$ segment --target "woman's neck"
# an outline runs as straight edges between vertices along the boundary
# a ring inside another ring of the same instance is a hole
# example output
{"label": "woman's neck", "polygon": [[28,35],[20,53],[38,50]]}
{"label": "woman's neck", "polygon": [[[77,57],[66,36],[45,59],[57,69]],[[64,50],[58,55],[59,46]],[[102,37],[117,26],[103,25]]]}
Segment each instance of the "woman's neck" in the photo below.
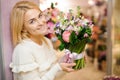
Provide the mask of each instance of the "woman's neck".
{"label": "woman's neck", "polygon": [[42,45],[42,38],[41,37],[43,36],[31,36],[30,39],[36,43],[40,45]]}

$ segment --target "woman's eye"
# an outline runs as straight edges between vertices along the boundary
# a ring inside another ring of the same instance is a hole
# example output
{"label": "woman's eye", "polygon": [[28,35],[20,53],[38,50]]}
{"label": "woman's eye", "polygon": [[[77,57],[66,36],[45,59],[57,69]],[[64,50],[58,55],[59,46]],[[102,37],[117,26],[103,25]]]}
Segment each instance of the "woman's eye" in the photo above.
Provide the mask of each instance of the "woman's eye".
{"label": "woman's eye", "polygon": [[39,14],[38,18],[41,18],[42,16],[42,14]]}
{"label": "woman's eye", "polygon": [[39,17],[40,19],[42,15],[40,13]]}
{"label": "woman's eye", "polygon": [[32,20],[31,19],[30,24],[32,24],[36,21]]}

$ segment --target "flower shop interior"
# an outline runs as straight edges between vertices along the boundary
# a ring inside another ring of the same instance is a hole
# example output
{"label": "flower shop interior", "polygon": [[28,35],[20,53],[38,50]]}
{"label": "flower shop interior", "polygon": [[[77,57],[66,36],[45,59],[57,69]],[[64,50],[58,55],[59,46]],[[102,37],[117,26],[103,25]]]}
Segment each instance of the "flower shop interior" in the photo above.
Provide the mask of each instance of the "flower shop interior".
{"label": "flower shop interior", "polygon": [[[120,34],[120,20],[119,22],[120,17],[119,12],[120,14],[120,0],[32,0],[30,1],[35,1],[39,6],[42,11],[46,11],[50,12],[46,15],[50,15],[48,17],[54,21],[54,24],[57,20],[57,17],[59,17],[55,15],[61,12],[62,12],[65,14],[67,14],[71,9],[74,14],[77,14],[77,8],[79,5],[80,13],[83,17],[84,15],[84,18],[91,20],[93,24],[92,29],[93,32],[91,37],[91,41],[88,42],[85,47],[84,52],[86,60],[85,61],[85,67],[81,69],[71,73],[67,73],[65,72],[63,73],[57,78],[54,80],[120,80]],[[9,52],[12,52],[11,48],[8,47],[12,47],[10,41],[8,41],[8,40],[12,39],[8,36],[10,36],[9,32],[10,32],[7,26],[9,26],[9,23],[7,19],[9,19],[8,13],[9,13],[13,4],[20,0],[11,0],[9,4],[5,3],[8,1],[6,0],[1,0],[0,3],[0,26],[3,26],[1,27],[0,28],[0,53],[0,63],[1,61],[0,68],[0,80],[12,80],[12,74],[9,70],[8,67],[9,61],[10,63],[11,58],[7,58],[13,53],[9,54]],[[58,58],[59,58],[64,55],[63,52],[58,49],[58,45],[61,43],[59,41],[55,43],[53,42],[54,47],[57,52],[57,54]],[[3,10],[8,7],[6,5],[10,6],[9,7],[7,10]],[[6,16],[4,21],[3,19],[3,15]],[[7,20],[7,24],[6,25],[5,20]],[[50,24],[48,25],[52,26],[54,25]],[[50,35],[46,36],[49,37],[50,37]],[[5,26],[7,27],[2,27]],[[8,49],[7,51],[5,50]]]}

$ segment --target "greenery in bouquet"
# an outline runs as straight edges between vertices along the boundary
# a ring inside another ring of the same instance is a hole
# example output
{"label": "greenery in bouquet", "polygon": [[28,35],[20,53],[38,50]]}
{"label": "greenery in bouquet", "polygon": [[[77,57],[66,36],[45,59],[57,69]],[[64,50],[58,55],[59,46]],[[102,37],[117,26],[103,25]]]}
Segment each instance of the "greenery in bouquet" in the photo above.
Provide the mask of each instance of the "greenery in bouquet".
{"label": "greenery in bouquet", "polygon": [[[69,11],[66,15],[62,12],[59,13],[58,20],[55,25],[55,29],[54,27],[55,33],[56,35],[61,42],[61,46],[60,44],[59,48],[61,50],[65,49],[69,50],[70,53],[73,54],[71,53],[76,53],[75,56],[77,53],[78,57],[80,53],[81,55],[84,50],[86,44],[91,40],[92,30],[92,25],[93,27],[92,21],[91,21],[83,16],[80,12],[80,8],[78,5],[77,10],[77,14],[75,14],[74,15],[73,10],[69,10]],[[72,68],[76,69],[80,69],[84,67],[85,66],[84,57],[75,59],[74,57],[76,64],[77,65]]]}

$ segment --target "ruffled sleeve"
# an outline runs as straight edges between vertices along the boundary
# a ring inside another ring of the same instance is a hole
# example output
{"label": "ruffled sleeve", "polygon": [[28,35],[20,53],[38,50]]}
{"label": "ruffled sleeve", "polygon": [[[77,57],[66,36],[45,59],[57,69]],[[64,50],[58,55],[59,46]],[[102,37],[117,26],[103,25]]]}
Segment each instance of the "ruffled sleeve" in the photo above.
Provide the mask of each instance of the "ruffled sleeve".
{"label": "ruffled sleeve", "polygon": [[12,58],[12,62],[10,64],[10,68],[12,68],[12,72],[17,73],[31,71],[39,67],[39,65],[35,62],[34,57],[32,54],[31,50],[27,49],[24,45],[24,47],[21,45],[20,45],[16,46],[16,48],[14,50]]}
{"label": "ruffled sleeve", "polygon": [[16,65],[12,63],[10,63],[10,68],[12,68],[12,72],[17,73],[24,72],[31,71],[37,68],[38,68],[38,64],[37,63],[33,63],[24,65]]}

